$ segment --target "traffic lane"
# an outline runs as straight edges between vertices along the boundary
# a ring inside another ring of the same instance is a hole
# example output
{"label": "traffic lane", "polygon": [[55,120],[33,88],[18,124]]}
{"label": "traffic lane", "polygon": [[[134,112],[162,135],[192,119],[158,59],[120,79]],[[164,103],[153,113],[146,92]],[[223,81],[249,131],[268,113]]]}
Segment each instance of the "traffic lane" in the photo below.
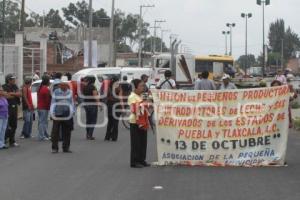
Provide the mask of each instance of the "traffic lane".
{"label": "traffic lane", "polygon": [[[0,181],[0,197],[8,199],[39,199],[43,196],[43,199],[51,199],[55,198],[60,199],[77,199],[83,199],[84,194],[91,195],[100,189],[102,193],[106,193],[111,189],[113,194],[115,189],[114,185],[118,180],[122,181],[132,170],[129,166],[129,156],[130,150],[129,131],[123,128],[120,123],[119,142],[104,142],[105,128],[95,130],[96,141],[85,141],[85,129],[78,126],[76,126],[72,136],[71,148],[74,154],[65,154],[61,153],[56,155],[51,155],[51,142],[38,142],[36,138],[29,140],[19,140],[21,148],[12,148],[6,151],[0,151],[1,160],[0,165],[1,176]],[[109,180],[113,180],[110,187],[101,189]],[[150,139],[149,149],[152,149],[151,144],[154,137],[149,132],[149,141]],[[153,162],[155,154],[149,153],[148,156]],[[95,188],[91,185],[95,180]],[[82,193],[80,187],[84,190]]]}
{"label": "traffic lane", "polygon": [[[50,150],[50,142],[41,143],[34,140],[21,140],[22,147],[0,152],[1,161],[0,168],[1,173],[0,186],[0,193],[1,199],[20,199],[24,200],[49,199],[110,199],[207,199],[298,199],[299,194],[298,189],[300,175],[299,166],[299,133],[290,135],[288,154],[288,160],[289,167],[279,168],[211,168],[169,167],[155,167],[140,169],[133,169],[129,167],[129,132],[120,126],[120,139],[117,143],[103,142],[105,128],[96,130],[97,141],[85,141],[84,128],[76,127],[73,135],[71,148],[75,152],[71,154],[63,154],[51,155]],[[156,161],[155,137],[150,133],[149,138],[148,156],[150,161]],[[162,186],[163,190],[154,190],[154,186]]]}

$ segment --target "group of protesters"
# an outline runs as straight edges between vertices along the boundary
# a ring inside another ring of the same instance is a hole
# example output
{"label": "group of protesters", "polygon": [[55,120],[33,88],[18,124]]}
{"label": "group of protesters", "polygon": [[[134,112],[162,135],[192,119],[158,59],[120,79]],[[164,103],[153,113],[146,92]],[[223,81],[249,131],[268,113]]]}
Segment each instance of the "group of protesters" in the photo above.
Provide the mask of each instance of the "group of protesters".
{"label": "group of protesters", "polygon": [[[124,75],[122,82],[117,77],[113,77],[107,82],[102,82],[101,88],[97,89],[95,85],[96,78],[92,76],[83,77],[80,82],[82,94],[76,94],[72,87],[72,83],[61,80],[63,74],[57,73],[51,76],[45,73],[41,78],[41,83],[37,90],[37,114],[38,118],[37,137],[38,141],[52,141],[51,149],[53,154],[59,153],[59,141],[62,141],[62,151],[65,153],[71,153],[70,147],[71,133],[74,128],[73,116],[75,115],[76,108],[75,103],[82,103],[86,114],[86,140],[95,140],[94,131],[97,122],[98,110],[103,108],[103,104],[106,104],[108,121],[107,128],[104,140],[116,142],[118,139],[118,130],[119,118],[122,113],[122,110],[130,108],[130,129],[131,151],[130,166],[134,168],[142,168],[150,165],[146,161],[147,135],[147,130],[149,126],[146,110],[141,107],[146,106],[143,95],[149,92],[149,88],[146,84],[148,80],[148,76],[144,74],[140,79],[136,79],[129,83]],[[31,87],[33,78],[24,80],[24,85],[19,89],[16,83],[16,77],[12,73],[6,76],[5,84],[0,89],[0,150],[6,149],[19,146],[16,142],[16,133],[18,121],[18,107],[22,105],[24,124],[19,138],[26,139],[32,138],[33,127],[33,123],[35,116],[35,110],[33,103]],[[51,133],[50,135],[48,131],[48,126],[49,116],[53,122]],[[39,79],[39,74],[37,71],[33,77]]]}
{"label": "group of protesters", "polygon": [[[98,111],[103,109],[103,104],[106,105],[108,123],[104,140],[115,142],[118,140],[118,129],[120,117],[125,110],[130,109],[130,114],[129,118],[130,126],[130,139],[131,143],[130,166],[134,168],[141,168],[149,166],[146,160],[147,138],[147,131],[149,124],[147,109],[151,106],[147,98],[151,93],[147,84],[148,80],[148,76],[144,74],[140,79],[133,79],[130,84],[125,75],[120,81],[118,77],[111,77],[108,81],[100,80],[101,84],[100,89],[95,86],[96,76],[90,76],[82,77],[80,81],[78,92],[75,92],[70,82],[62,81],[62,73],[57,73],[53,74],[44,74],[41,79],[41,84],[37,91],[37,107],[38,121],[37,136],[39,141],[52,141],[52,153],[59,153],[59,141],[62,141],[62,150],[66,153],[71,153],[70,147],[71,133],[74,128],[74,122],[73,117],[76,111],[76,103],[82,103],[86,114],[86,140],[95,140],[94,132],[97,122]],[[34,109],[31,92],[31,86],[33,78],[24,80],[24,84],[20,90],[16,84],[16,77],[10,73],[5,79],[6,83],[0,88],[0,149],[5,149],[19,146],[16,142],[15,137],[18,119],[18,106],[22,103],[24,125],[21,134],[21,138],[27,139],[32,137],[32,126],[34,118]],[[235,85],[230,82],[231,77],[227,74],[223,75],[221,84],[218,88],[213,80],[209,80],[209,72],[203,71],[195,82],[195,90],[230,90],[237,89]],[[156,89],[177,89],[176,83],[172,76],[172,72],[168,70],[164,74],[164,78],[159,81],[156,85]],[[278,74],[272,84],[272,86],[277,86],[288,83],[284,75]],[[49,115],[53,122],[51,134],[48,133],[48,127]],[[34,78],[39,78],[39,72],[35,73]],[[72,75],[66,74],[69,81]]]}
{"label": "group of protesters", "polygon": [[[223,90],[232,90],[237,89],[236,85],[234,83],[230,82],[231,78],[231,76],[227,74],[224,74],[222,78],[222,83],[217,87],[213,80],[209,79],[209,71],[205,71],[200,74],[199,74],[198,78],[195,82],[195,86],[194,87],[195,90],[218,90],[216,89]],[[278,70],[276,75],[270,86],[273,87],[285,85],[288,85],[290,90],[290,102],[291,102],[296,99],[297,99],[298,96],[291,83],[291,79],[287,78],[287,74],[286,73],[285,75],[283,70]],[[291,110],[291,106],[289,104],[289,127],[292,128],[293,126],[292,114]],[[267,86],[266,82],[262,80],[259,85],[261,87],[267,87]]]}
{"label": "group of protesters", "polygon": [[[47,75],[43,75],[42,80],[37,92],[37,104],[38,124],[37,133],[39,141],[47,141],[51,138],[53,150],[58,150],[57,146],[60,129],[64,132],[61,135],[63,142],[63,152],[70,152],[69,148],[70,144],[70,131],[72,128],[72,123],[67,124],[66,121],[71,122],[72,120],[69,114],[66,116],[70,118],[61,120],[59,119],[67,113],[64,113],[72,104],[75,109],[72,94],[72,92],[67,84],[61,81],[57,81],[53,86],[53,91],[50,91],[50,77]],[[10,147],[16,147],[20,145],[15,140],[18,121],[18,108],[22,103],[23,116],[24,122],[20,138],[28,139],[32,137],[32,128],[34,116],[34,108],[32,98],[31,86],[33,78],[25,79],[24,84],[20,90],[16,84],[16,77],[12,74],[8,74],[5,78],[5,84],[0,89],[0,124],[1,128],[0,133],[0,149],[6,149]],[[48,125],[49,111],[53,120],[53,127],[51,137],[48,133]],[[57,73],[56,76],[57,80],[61,80],[62,73]],[[68,106],[63,106],[65,102],[68,102]],[[71,113],[76,110],[71,108]]]}

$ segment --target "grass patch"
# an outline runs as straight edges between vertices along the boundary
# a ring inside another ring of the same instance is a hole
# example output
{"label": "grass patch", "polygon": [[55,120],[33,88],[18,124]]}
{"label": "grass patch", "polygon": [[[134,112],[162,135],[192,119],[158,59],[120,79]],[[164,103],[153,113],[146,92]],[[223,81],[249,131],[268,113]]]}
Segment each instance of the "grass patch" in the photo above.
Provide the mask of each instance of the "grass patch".
{"label": "grass patch", "polygon": [[294,124],[295,129],[299,130],[300,128],[300,117],[296,117],[293,121],[293,126]]}
{"label": "grass patch", "polygon": [[294,109],[299,109],[300,107],[300,105],[298,101],[295,101],[291,102],[291,108]]}

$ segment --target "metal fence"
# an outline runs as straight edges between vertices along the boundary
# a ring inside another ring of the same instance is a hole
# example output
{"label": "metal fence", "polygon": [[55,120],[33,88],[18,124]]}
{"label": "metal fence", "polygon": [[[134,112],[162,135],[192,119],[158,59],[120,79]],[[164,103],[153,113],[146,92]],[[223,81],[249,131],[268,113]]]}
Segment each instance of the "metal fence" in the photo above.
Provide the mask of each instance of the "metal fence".
{"label": "metal fence", "polygon": [[[19,65],[18,61],[19,47],[18,47],[14,45],[4,45],[0,45],[0,82],[2,85],[5,81],[5,79],[4,77],[8,74],[13,74],[17,75],[18,63]],[[4,52],[3,50],[4,48]]]}
{"label": "metal fence", "polygon": [[24,77],[32,77],[34,74],[36,70],[42,71],[41,68],[42,70],[43,56],[43,50],[38,48],[28,48],[24,47],[23,50],[23,71]]}

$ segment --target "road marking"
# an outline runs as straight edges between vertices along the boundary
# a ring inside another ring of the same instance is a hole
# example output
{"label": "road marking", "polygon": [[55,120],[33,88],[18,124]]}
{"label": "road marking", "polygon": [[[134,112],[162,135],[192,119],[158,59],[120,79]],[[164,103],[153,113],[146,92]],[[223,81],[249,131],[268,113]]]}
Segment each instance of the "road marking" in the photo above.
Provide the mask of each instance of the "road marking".
{"label": "road marking", "polygon": [[153,190],[163,190],[163,187],[161,186],[155,186],[154,185]]}

